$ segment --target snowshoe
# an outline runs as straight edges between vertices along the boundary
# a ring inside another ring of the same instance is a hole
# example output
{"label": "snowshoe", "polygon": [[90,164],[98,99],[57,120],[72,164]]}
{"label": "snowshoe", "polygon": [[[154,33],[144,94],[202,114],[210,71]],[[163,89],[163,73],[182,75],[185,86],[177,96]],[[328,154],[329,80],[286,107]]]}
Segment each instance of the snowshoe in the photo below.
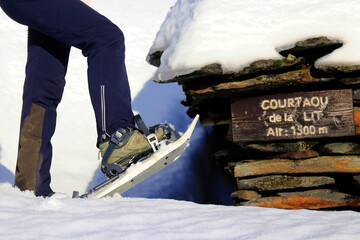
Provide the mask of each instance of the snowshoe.
{"label": "snowshoe", "polygon": [[174,128],[174,127],[169,124],[158,124],[147,129],[140,116],[138,115],[134,117],[139,129],[129,128],[120,128],[106,141],[99,144],[100,151],[102,158],[101,171],[109,178],[115,176],[126,170],[131,164],[135,163],[140,159],[158,150],[159,146],[159,141],[175,141],[180,137]]}
{"label": "snowshoe", "polygon": [[81,196],[78,191],[74,191],[73,197],[88,198],[100,198],[110,196],[115,196],[120,195],[141,182],[165,168],[178,159],[189,145],[190,140],[196,124],[199,118],[198,114],[188,127],[185,133],[181,136],[176,132],[172,126],[168,124],[162,125],[164,127],[169,127],[168,132],[171,133],[171,138],[160,142],[161,147],[159,149],[159,144],[153,144],[155,141],[151,132],[155,133],[152,128],[145,134],[149,140],[149,144],[158,149],[153,150],[154,152],[141,159],[135,164],[125,170],[101,183]]}

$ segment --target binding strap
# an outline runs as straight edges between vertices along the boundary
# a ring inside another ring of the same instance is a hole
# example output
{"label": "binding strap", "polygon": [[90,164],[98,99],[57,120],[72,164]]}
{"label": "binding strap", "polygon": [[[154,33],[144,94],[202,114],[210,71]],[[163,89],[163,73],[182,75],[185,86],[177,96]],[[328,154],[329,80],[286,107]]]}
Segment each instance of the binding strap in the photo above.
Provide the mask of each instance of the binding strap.
{"label": "binding strap", "polygon": [[149,130],[142,119],[139,114],[138,114],[134,116],[134,119],[139,129],[139,130],[143,132],[147,139],[147,140],[155,153],[157,151],[159,150],[159,145],[158,140],[155,134],[150,132]]}
{"label": "binding strap", "polygon": [[109,165],[107,163],[109,158],[113,152],[115,148],[120,147],[121,147],[126,144],[131,134],[127,131],[125,130],[127,129],[119,128],[111,137],[111,139],[110,139],[108,148],[106,150],[102,159],[102,170],[106,171],[105,167]]}

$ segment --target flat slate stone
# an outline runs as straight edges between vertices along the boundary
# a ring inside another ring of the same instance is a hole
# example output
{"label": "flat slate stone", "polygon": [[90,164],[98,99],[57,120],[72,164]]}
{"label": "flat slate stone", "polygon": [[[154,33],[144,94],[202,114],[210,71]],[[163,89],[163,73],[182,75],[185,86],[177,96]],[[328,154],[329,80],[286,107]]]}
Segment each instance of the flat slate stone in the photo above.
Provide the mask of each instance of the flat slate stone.
{"label": "flat slate stone", "polygon": [[355,142],[336,142],[334,143],[329,143],[319,147],[321,152],[324,154],[352,154],[350,155],[356,154],[360,154],[360,144]]}
{"label": "flat slate stone", "polygon": [[256,191],[240,190],[235,192],[234,191],[231,195],[231,198],[236,201],[240,201],[244,200],[248,201],[261,198],[262,196],[258,193]]}
{"label": "flat slate stone", "polygon": [[306,150],[308,151],[303,151],[291,152],[285,153],[280,155],[279,158],[294,159],[304,159],[308,158],[317,157],[319,156],[319,153],[313,150]]}
{"label": "flat slate stone", "polygon": [[[317,69],[327,74],[331,74],[337,76],[343,75],[347,76],[346,75],[360,76],[360,65],[322,65],[320,64],[316,66]],[[359,79],[355,78],[353,79],[357,80]],[[343,81],[347,82],[344,80],[343,80]]]}
{"label": "flat slate stone", "polygon": [[237,179],[238,188],[241,189],[263,191],[267,191],[280,190],[302,188],[311,188],[333,184],[336,182],[333,178],[325,176],[300,176],[278,175],[272,175],[270,176],[266,176],[248,179]]}
{"label": "flat slate stone", "polygon": [[360,198],[349,194],[338,192],[328,189],[321,189],[317,190],[313,190],[301,192],[279,193],[280,196],[268,197],[256,199],[248,202],[243,203],[240,205],[247,206],[253,206],[274,208],[291,209],[322,209],[326,208],[347,207],[360,207]]}
{"label": "flat slate stone", "polygon": [[354,116],[355,126],[356,130],[355,128],[356,135],[360,135],[360,107],[355,107],[354,110]]}
{"label": "flat slate stone", "polygon": [[225,82],[232,81],[239,79],[245,79],[261,75],[268,74],[277,74],[295,70],[303,68],[306,64],[306,59],[301,57],[297,58],[290,55],[285,58],[279,59],[265,59],[252,62],[249,66],[244,68],[238,72],[224,72],[221,65],[222,64],[214,63],[204,66],[199,70],[198,70],[186,75],[179,76],[173,79],[166,81],[168,82],[172,82],[176,81],[181,82],[185,82],[189,80],[196,80],[203,81],[207,80],[214,81],[220,78],[216,77],[221,77],[221,81]]}
{"label": "flat slate stone", "polygon": [[307,151],[311,149],[313,147],[319,143],[315,141],[298,141],[296,142],[279,142],[259,143],[255,143],[245,144],[243,145],[247,148],[252,149],[264,152],[270,152],[279,153],[283,152],[285,153],[290,152]]}
{"label": "flat slate stone", "polygon": [[359,76],[349,77],[341,77],[340,75],[339,79],[339,83],[340,82],[346,85],[350,85],[359,84],[360,82],[360,76],[358,77]]}
{"label": "flat slate stone", "polygon": [[273,89],[281,88],[285,87],[289,87],[293,88],[297,86],[301,86],[313,83],[330,82],[334,78],[314,78],[310,73],[310,68],[306,68],[302,69],[279,74],[269,75],[263,75],[253,78],[241,81],[224,82],[219,84],[207,86],[203,88],[185,91],[188,96],[193,96],[198,98],[202,98],[219,96],[223,97],[230,96],[241,93],[259,91],[269,91]]}
{"label": "flat slate stone", "polygon": [[296,42],[293,47],[280,51],[279,52],[281,55],[286,56],[290,54],[294,55],[298,57],[304,57],[310,60],[313,60],[328,54],[335,50],[336,49],[342,46],[344,44],[339,40],[333,40],[328,38],[324,36],[320,37],[312,38]]}
{"label": "flat slate stone", "polygon": [[148,63],[156,67],[159,67],[161,63],[160,58],[161,60],[161,56],[163,53],[163,51],[158,51],[151,54],[148,54],[147,59]]}
{"label": "flat slate stone", "polygon": [[[355,102],[360,102],[360,89],[357,89],[353,90],[353,98]],[[360,81],[359,82],[360,84]]]}
{"label": "flat slate stone", "polygon": [[307,173],[337,173],[335,172],[344,173],[360,173],[360,156],[352,155],[354,156],[321,156],[319,157],[301,160],[276,159],[266,160],[260,160],[256,161],[244,162],[237,163],[234,169],[234,175],[239,178],[243,177],[252,176],[266,175],[273,174],[284,174]]}
{"label": "flat slate stone", "polygon": [[236,76],[258,75],[260,74],[269,73],[279,73],[293,69],[297,69],[306,65],[306,61],[304,58],[300,57],[296,57],[290,54],[288,54],[282,59],[275,59],[259,60],[252,63],[250,65],[239,72],[235,73]]}

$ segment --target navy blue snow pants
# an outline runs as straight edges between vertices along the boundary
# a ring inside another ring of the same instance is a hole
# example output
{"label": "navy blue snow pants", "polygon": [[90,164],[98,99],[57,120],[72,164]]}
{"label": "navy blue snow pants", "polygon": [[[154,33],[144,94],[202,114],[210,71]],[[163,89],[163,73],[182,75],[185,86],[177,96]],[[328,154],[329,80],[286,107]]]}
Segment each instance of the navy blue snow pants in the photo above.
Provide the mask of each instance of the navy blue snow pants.
{"label": "navy blue snow pants", "polygon": [[[23,101],[19,147],[15,178],[15,185],[22,190],[33,190],[37,196],[51,194],[50,181],[50,169],[52,153],[51,139],[55,130],[57,106],[61,100],[65,83],[65,78],[70,50],[70,45],[80,49],[88,61],[88,83],[91,101],[95,112],[98,137],[98,144],[104,134],[111,134],[121,127],[134,127],[130,92],[124,60],[125,56],[124,36],[120,29],[106,18],[79,0],[0,0],[0,5],[6,14],[16,21],[29,27],[28,38],[28,58],[26,68],[26,77],[24,85]],[[86,121],[86,119],[79,119],[79,121]]]}

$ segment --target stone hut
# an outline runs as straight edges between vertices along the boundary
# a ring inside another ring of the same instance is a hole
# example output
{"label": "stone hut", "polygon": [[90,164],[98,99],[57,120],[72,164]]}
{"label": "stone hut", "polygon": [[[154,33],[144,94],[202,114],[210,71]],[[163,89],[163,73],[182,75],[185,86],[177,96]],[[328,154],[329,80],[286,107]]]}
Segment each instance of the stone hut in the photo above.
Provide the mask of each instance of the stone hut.
{"label": "stone hut", "polygon": [[[233,182],[236,189],[231,195],[234,205],[247,206],[255,206],[296,209],[303,208],[312,209],[359,208],[360,202],[360,65],[350,64],[333,65],[315,64],[317,59],[343,47],[343,41],[326,36],[319,36],[288,43],[289,48],[283,48],[279,53],[283,59],[266,59],[254,61],[238,72],[224,72],[219,63],[207,64],[200,69],[183,75],[178,75],[166,82],[177,82],[181,85],[186,97],[181,103],[188,107],[187,114],[192,117],[199,113],[202,125],[213,126],[217,135],[218,147],[215,158]],[[161,64],[161,51],[149,52],[148,63],[157,66]]]}

